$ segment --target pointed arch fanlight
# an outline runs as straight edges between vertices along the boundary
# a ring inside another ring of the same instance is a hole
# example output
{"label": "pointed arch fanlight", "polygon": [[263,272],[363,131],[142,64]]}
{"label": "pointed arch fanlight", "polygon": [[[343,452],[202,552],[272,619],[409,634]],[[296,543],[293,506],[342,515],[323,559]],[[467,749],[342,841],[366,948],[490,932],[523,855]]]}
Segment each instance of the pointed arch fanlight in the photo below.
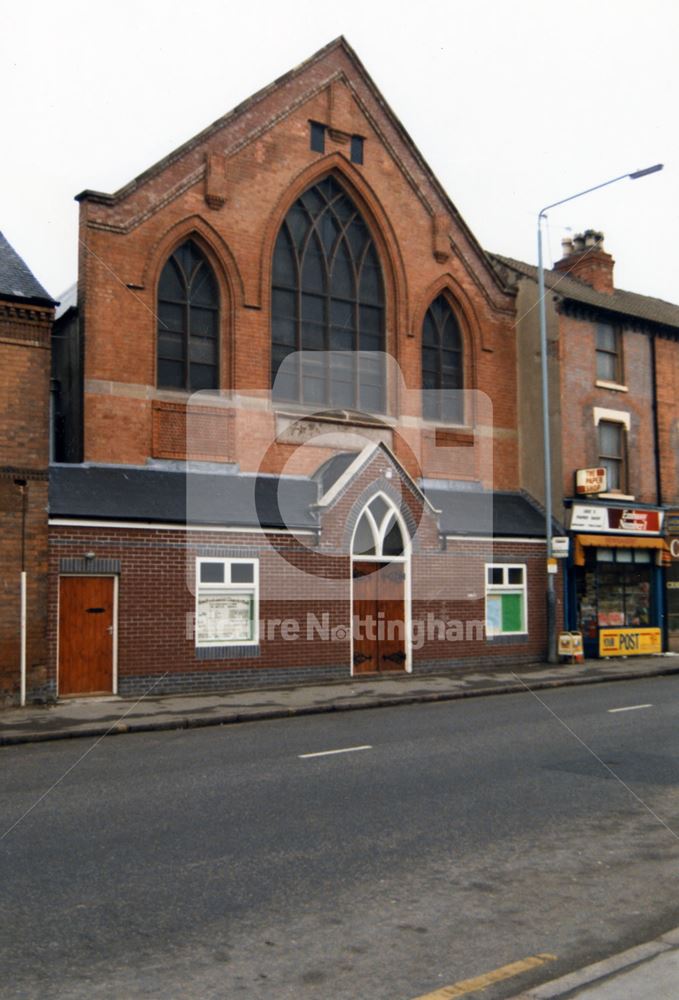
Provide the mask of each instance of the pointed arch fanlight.
{"label": "pointed arch fanlight", "polygon": [[274,398],[309,404],[382,413],[385,409],[385,376],[383,359],[375,353],[385,350],[384,293],[382,270],[373,238],[358,210],[334,177],[329,175],[305,191],[292,205],[279,231],[274,251],[272,277],[272,334],[271,375]]}
{"label": "pointed arch fanlight", "polygon": [[165,263],[158,282],[157,305],[158,328],[157,341],[157,382],[159,387],[183,389],[193,391],[219,388],[219,288],[213,271],[202,252],[193,240],[188,239],[179,246]]}
{"label": "pointed arch fanlight", "polygon": [[352,542],[352,556],[359,557],[397,558],[405,555],[405,543],[404,532],[395,508],[382,494],[377,494],[365,507],[357,523]]}

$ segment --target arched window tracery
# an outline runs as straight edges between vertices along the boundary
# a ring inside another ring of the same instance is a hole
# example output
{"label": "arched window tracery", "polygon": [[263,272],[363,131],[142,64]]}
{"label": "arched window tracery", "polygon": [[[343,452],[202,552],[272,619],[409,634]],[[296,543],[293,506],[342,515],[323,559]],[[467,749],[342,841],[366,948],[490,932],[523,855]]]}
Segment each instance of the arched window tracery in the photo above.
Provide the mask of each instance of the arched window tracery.
{"label": "arched window tracery", "polygon": [[213,271],[202,252],[193,240],[188,239],[177,248],[165,263],[159,279],[157,301],[157,383],[159,387],[193,391],[219,388],[219,288]]}
{"label": "arched window tracery", "polygon": [[[386,409],[384,363],[377,353],[385,350],[384,321],[384,286],[377,250],[369,230],[355,205],[331,175],[306,190],[291,207],[280,229],[274,251],[272,281],[272,340],[271,373],[274,398],[314,405],[382,412]],[[296,352],[305,352],[298,357],[286,360]]]}

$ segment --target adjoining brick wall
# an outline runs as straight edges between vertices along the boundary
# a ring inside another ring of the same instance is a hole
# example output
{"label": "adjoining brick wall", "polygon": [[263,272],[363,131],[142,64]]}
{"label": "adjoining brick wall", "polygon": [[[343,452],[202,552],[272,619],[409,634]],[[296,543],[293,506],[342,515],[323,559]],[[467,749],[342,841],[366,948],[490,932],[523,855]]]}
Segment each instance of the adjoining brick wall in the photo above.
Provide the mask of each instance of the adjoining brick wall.
{"label": "adjoining brick wall", "polygon": [[652,402],[652,368],[650,343],[647,334],[624,328],[621,337],[626,392],[596,385],[596,321],[562,314],[559,318],[561,377],[561,444],[563,459],[563,491],[565,496],[572,496],[575,490],[574,475],[576,469],[597,466],[599,462],[598,430],[594,421],[594,407],[630,414],[630,429],[627,439],[628,492],[639,502],[656,503],[655,459]]}
{"label": "adjoining brick wall", "polygon": [[[27,494],[26,531],[27,610],[26,688],[28,700],[41,699],[47,695],[48,683],[47,615],[48,566],[47,561],[48,532],[46,512],[47,508],[47,478],[27,475]],[[3,567],[2,590],[0,597],[0,704],[17,702],[20,691],[20,587],[21,501],[12,478],[1,475],[0,480],[0,515],[3,525],[3,536],[0,542],[0,561]]]}
{"label": "adjoining brick wall", "polygon": [[[20,691],[20,583],[22,540],[22,507],[25,502],[25,566],[27,574],[27,690],[30,698],[43,696],[47,682],[47,470],[49,447],[49,388],[50,366],[49,340],[53,311],[49,308],[0,301],[0,498],[0,564],[2,571],[0,582],[0,705],[17,703]],[[18,481],[24,483],[25,501]]]}
{"label": "adjoining brick wall", "polygon": [[661,461],[662,487],[662,498],[664,503],[677,505],[679,501],[679,340],[659,336],[656,340],[656,366],[659,443]]}

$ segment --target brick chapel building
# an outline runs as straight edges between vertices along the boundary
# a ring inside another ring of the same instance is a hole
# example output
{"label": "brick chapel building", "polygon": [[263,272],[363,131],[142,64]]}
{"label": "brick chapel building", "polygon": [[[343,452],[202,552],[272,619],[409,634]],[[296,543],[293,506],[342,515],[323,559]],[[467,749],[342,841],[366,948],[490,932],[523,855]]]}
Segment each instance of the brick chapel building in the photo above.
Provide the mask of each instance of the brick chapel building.
{"label": "brick chapel building", "polygon": [[340,38],[234,110],[112,195],[88,190],[80,193],[80,253],[77,288],[62,304],[55,335],[55,455],[50,484],[50,679],[53,695],[198,691],[395,671],[424,672],[486,663],[537,660],[544,656],[544,542],[541,512],[521,490],[517,413],[515,297],[477,242],[347,42]]}

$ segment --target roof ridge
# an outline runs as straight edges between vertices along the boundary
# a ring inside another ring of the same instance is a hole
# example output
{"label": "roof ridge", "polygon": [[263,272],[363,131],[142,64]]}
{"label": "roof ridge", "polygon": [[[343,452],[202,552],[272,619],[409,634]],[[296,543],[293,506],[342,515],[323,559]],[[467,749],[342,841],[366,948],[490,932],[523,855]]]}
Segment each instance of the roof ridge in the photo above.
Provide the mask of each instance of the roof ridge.
{"label": "roof ridge", "polygon": [[[613,293],[598,292],[593,286],[571,274],[556,270],[552,268],[545,268],[545,281],[549,288],[562,293],[564,298],[580,301],[591,306],[616,313],[630,315],[637,319],[647,320],[661,325],[679,328],[679,304],[657,297],[614,286]],[[503,266],[518,271],[533,280],[537,280],[538,266],[503,254],[486,251],[489,258]]]}

